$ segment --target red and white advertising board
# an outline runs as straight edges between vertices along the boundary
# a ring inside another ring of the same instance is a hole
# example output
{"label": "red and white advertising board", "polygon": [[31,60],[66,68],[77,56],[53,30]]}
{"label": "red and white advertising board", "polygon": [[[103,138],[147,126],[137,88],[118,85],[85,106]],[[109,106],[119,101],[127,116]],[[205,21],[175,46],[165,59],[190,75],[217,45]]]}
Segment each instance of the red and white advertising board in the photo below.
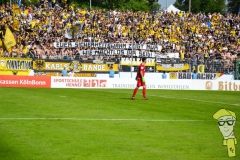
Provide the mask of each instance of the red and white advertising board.
{"label": "red and white advertising board", "polygon": [[87,78],[69,77],[52,77],[51,80],[51,88],[107,88],[107,79],[93,78]]}
{"label": "red and white advertising board", "polygon": [[43,76],[0,76],[0,87],[22,87],[39,88],[50,88],[51,86],[51,77]]}

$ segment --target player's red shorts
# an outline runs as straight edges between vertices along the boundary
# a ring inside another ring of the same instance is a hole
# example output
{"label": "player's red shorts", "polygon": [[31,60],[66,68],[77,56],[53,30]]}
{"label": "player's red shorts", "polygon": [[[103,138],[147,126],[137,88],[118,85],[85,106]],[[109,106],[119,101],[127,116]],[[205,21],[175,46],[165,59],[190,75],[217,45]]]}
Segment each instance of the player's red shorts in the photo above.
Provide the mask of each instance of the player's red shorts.
{"label": "player's red shorts", "polygon": [[145,82],[142,81],[142,79],[138,79],[137,82],[137,87],[144,86],[146,86]]}

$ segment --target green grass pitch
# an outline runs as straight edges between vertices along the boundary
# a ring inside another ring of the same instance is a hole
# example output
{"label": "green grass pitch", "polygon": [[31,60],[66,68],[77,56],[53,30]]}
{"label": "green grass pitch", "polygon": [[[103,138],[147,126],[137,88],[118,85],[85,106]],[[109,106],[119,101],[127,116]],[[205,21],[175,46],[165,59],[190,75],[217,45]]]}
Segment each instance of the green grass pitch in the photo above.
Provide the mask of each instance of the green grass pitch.
{"label": "green grass pitch", "polygon": [[[234,130],[237,139],[240,143],[240,124],[237,119],[240,117],[240,92],[198,91],[154,90],[147,90],[148,101],[142,100],[141,90],[137,92],[136,100],[130,100],[133,90],[113,89],[44,89],[22,88],[0,88],[0,159],[3,160],[228,160],[227,147],[222,145],[223,138],[216,121],[212,117],[215,112],[223,108],[236,112],[237,120]],[[240,144],[236,144],[236,151],[237,156],[231,159],[240,159]]]}

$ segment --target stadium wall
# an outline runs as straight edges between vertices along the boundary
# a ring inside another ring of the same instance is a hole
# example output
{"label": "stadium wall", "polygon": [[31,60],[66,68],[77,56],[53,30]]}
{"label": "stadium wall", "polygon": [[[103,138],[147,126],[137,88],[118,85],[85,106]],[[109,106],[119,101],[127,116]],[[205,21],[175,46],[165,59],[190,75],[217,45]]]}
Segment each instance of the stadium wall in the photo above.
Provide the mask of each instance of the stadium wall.
{"label": "stadium wall", "polygon": [[[92,77],[94,78],[68,77],[61,77],[39,76],[0,76],[0,87],[18,87],[41,88],[95,88],[118,89],[133,89],[136,85],[136,81],[132,78],[100,78]],[[147,88],[150,89],[178,90],[204,90],[227,91],[240,91],[240,81],[234,80],[201,80],[179,79],[168,79],[170,80],[162,79],[147,79]]]}
{"label": "stadium wall", "polygon": [[[150,89],[155,89],[176,90],[208,90],[229,91],[240,91],[240,81],[228,80],[193,80],[177,79],[173,80],[159,79],[148,79],[147,82],[147,88]],[[65,77],[67,78],[61,77],[52,77],[51,80],[51,87],[54,88],[102,88],[123,89],[134,89],[136,85],[136,81],[132,78],[125,78],[121,79],[107,78],[106,79],[102,78],[73,78]]]}

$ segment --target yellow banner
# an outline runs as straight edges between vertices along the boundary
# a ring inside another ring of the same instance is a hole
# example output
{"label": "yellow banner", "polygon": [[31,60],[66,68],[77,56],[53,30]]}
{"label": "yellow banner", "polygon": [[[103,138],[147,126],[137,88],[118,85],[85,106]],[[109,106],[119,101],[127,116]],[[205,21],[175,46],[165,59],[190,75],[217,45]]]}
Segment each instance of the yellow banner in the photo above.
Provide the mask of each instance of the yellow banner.
{"label": "yellow banner", "polygon": [[156,70],[159,71],[165,71],[174,72],[178,71],[187,70],[189,69],[189,64],[185,64],[181,63],[183,64],[159,64],[156,66]]}
{"label": "yellow banner", "polygon": [[0,57],[0,71],[27,71],[31,70],[32,66],[32,59],[28,58],[10,58]]}
{"label": "yellow banner", "polygon": [[114,71],[118,71],[118,65],[116,64],[109,65],[105,64],[96,64],[86,63],[82,63],[82,70],[80,71],[85,71],[90,72],[88,71],[92,72],[90,71],[95,72],[107,72],[110,70],[111,66]]}
{"label": "yellow banner", "polygon": [[[60,72],[37,72],[36,74],[39,76],[56,76],[54,77],[58,76],[56,77],[62,77],[62,73]],[[95,77],[96,76],[95,73],[76,73],[75,72],[74,77]]]}
{"label": "yellow banner", "polygon": [[49,70],[62,70],[64,67],[69,68],[69,64],[71,63],[67,62],[56,62],[58,61],[51,62],[47,62],[44,60],[34,60],[33,63],[33,69],[36,70],[40,71]]}
{"label": "yellow banner", "polygon": [[[129,66],[133,65],[134,66],[138,66],[142,63],[141,58],[133,58],[133,62],[131,58],[122,58],[120,62],[120,65],[125,66]],[[145,66],[150,66],[154,67],[156,63],[155,64],[155,59],[151,58],[148,58]]]}
{"label": "yellow banner", "polygon": [[17,4],[13,4],[12,7],[12,9],[13,13],[17,14],[21,14],[21,11]]}
{"label": "yellow banner", "polygon": [[30,74],[31,70],[21,71],[1,71],[0,69],[0,75],[17,75],[21,76],[19,75],[24,76],[28,76]]}
{"label": "yellow banner", "polygon": [[118,64],[111,63],[111,62],[104,64],[86,63],[82,63],[78,61],[65,62],[55,61],[55,62],[53,61],[51,62],[43,60],[37,60],[33,61],[33,69],[39,71],[45,71],[43,70],[52,71],[60,71],[65,67],[69,72],[69,70],[73,70],[75,72],[107,72],[111,69],[109,68],[113,68],[113,70],[118,71]]}

